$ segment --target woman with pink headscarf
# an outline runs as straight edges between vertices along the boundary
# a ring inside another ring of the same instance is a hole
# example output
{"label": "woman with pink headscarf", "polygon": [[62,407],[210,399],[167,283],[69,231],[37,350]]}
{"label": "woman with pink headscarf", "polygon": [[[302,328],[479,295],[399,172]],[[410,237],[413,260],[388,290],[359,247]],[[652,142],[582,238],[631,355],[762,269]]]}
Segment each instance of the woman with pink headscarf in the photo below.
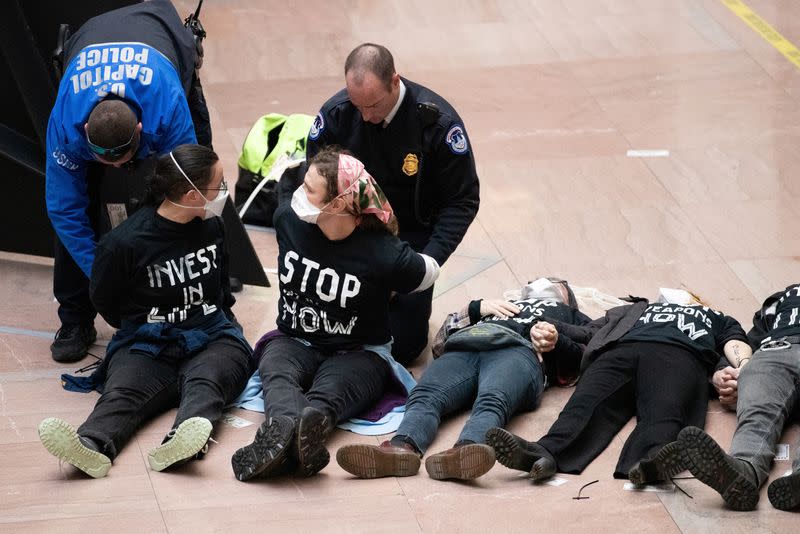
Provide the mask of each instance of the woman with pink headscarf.
{"label": "woman with pink headscarf", "polygon": [[434,259],[418,253],[397,238],[397,223],[386,197],[359,160],[335,147],[328,147],[311,160],[302,185],[294,193],[290,206],[284,204],[275,211],[274,221],[279,249],[278,274],[280,291],[276,332],[256,352],[260,356],[259,373],[263,384],[265,420],[252,443],[236,451],[232,458],[232,467],[238,480],[273,476],[293,470],[303,476],[311,476],[326,466],[330,458],[325,442],[334,425],[367,411],[383,396],[399,366],[392,360],[388,308],[392,292],[411,293],[431,288],[440,270]]}

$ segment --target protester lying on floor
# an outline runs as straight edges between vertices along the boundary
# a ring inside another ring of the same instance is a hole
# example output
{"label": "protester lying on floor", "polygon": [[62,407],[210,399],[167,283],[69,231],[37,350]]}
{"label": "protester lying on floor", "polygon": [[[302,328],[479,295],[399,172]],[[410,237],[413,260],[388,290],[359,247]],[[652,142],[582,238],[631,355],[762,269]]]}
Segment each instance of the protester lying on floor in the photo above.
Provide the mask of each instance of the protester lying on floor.
{"label": "protester lying on floor", "polygon": [[[735,510],[754,510],[759,500],[759,489],[767,482],[770,469],[776,453],[776,445],[787,423],[797,412],[800,387],[800,284],[794,284],[768,297],[753,317],[753,327],[748,333],[748,340],[755,351],[751,357],[743,355],[737,367],[738,379],[733,386],[738,386],[737,425],[728,455],[721,449],[714,439],[699,428],[687,427],[680,432],[678,441],[689,469],[695,477],[718,492],[729,507]],[[773,480],[768,487],[768,497],[774,507],[783,510],[795,510],[800,508],[800,447],[796,447],[791,473]],[[729,395],[735,399],[735,392]]]}
{"label": "protester lying on floor", "polygon": [[361,479],[389,476],[411,476],[418,472],[421,457],[434,439],[442,417],[472,406],[472,412],[453,448],[428,456],[425,466],[430,477],[436,479],[474,479],[486,473],[495,463],[494,451],[485,442],[486,432],[492,427],[505,425],[515,413],[536,409],[545,386],[577,376],[583,348],[565,336],[558,336],[556,328],[542,321],[555,320],[581,325],[591,321],[575,307],[549,299],[528,298],[514,301],[477,299],[461,310],[450,314],[440,329],[433,347],[434,359],[409,397],[404,417],[395,436],[379,446],[362,444],[347,445],[337,451],[337,461],[342,468]]}
{"label": "protester lying on floor", "polygon": [[636,427],[624,444],[614,474],[615,479],[629,477],[635,484],[647,484],[664,480],[685,468],[678,455],[669,455],[670,446],[657,455],[664,445],[674,440],[685,425],[703,426],[707,412],[708,380],[723,353],[733,366],[751,354],[744,331],[735,319],[702,305],[649,303],[643,299],[636,299],[632,304],[611,309],[601,318],[583,327],[555,322],[557,331],[587,345],[581,365],[582,375],[574,393],[547,434],[536,442],[528,442],[500,428],[489,430],[487,441],[495,450],[498,461],[509,468],[528,471],[534,480],[541,480],[560,472],[578,474],[599,455],[631,417],[637,416]]}

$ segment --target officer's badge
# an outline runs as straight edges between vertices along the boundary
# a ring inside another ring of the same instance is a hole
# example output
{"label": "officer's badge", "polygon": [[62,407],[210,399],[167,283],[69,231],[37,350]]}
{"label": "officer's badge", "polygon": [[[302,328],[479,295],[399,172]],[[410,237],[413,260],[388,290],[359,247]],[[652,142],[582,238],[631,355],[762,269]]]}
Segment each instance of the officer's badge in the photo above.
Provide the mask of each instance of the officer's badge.
{"label": "officer's badge", "polygon": [[419,161],[417,155],[410,153],[405,156],[403,163],[402,170],[407,176],[412,176],[417,174],[418,170]]}
{"label": "officer's badge", "polygon": [[324,120],[321,111],[316,117],[313,122],[310,129],[309,134],[309,138],[314,141],[317,140],[324,129]]}
{"label": "officer's badge", "polygon": [[463,129],[460,125],[455,125],[450,128],[445,137],[445,141],[448,145],[451,151],[456,154],[463,154],[467,152],[468,148],[467,139]]}

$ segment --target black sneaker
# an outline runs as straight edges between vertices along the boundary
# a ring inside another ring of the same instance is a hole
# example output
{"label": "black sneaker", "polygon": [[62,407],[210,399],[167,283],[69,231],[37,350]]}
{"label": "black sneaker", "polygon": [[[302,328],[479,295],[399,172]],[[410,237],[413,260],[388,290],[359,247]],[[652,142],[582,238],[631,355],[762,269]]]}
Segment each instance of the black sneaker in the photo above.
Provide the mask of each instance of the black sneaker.
{"label": "black sneaker", "polygon": [[330,455],[325,445],[328,436],[332,430],[325,415],[317,409],[309,406],[303,409],[297,425],[297,433],[295,439],[295,449],[293,453],[298,463],[297,475],[306,477],[314,475],[325,467],[330,461]]}
{"label": "black sneaker", "polygon": [[58,331],[53,342],[50,347],[53,360],[62,363],[71,363],[76,362],[84,358],[87,354],[88,350],[97,338],[97,332],[92,324],[64,324]]}
{"label": "black sneaker", "polygon": [[699,480],[719,493],[730,508],[739,511],[750,511],[756,508],[759,498],[758,485],[754,470],[748,462],[730,456],[721,449],[714,439],[697,427],[687,427],[680,431],[678,438],[684,446],[688,467],[691,473]]}
{"label": "black sneaker", "polygon": [[788,511],[800,508],[800,470],[797,470],[789,475],[775,479],[768,487],[768,496],[771,504],[777,509]]}
{"label": "black sneaker", "polygon": [[257,476],[274,476],[285,471],[288,460],[288,452],[294,440],[295,428],[295,422],[293,418],[286,416],[270,416],[259,428],[252,443],[237,450],[231,458],[232,468],[237,479],[241,481],[249,480]]}
{"label": "black sneaker", "polygon": [[683,443],[679,441],[674,441],[663,446],[653,458],[649,459],[644,459],[639,462],[630,470],[628,475],[631,482],[636,485],[645,485],[668,481],[677,474],[687,469],[687,463]]}

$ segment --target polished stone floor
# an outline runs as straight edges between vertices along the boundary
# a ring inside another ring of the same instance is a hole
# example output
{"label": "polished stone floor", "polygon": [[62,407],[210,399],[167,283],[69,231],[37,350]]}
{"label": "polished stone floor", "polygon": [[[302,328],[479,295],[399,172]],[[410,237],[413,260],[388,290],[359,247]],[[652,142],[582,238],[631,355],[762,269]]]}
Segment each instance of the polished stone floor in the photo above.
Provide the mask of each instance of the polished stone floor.
{"label": "polished stone floor", "polygon": [[[242,141],[255,119],[268,112],[315,114],[322,102],[343,86],[343,60],[351,48],[364,41],[380,42],[392,50],[400,73],[439,92],[459,110],[472,141],[482,185],[480,213],[437,284],[431,327],[435,332],[445,315],[477,297],[494,297],[540,275],[556,275],[609,294],[655,297],[658,287],[686,287],[748,326],[762,298],[800,279],[800,70],[719,0],[474,0],[456,3],[430,0],[313,1],[211,0],[202,9],[208,36],[202,76],[212,116],[216,148],[232,181]],[[799,516],[771,508],[764,489],[757,511],[739,514],[725,509],[718,495],[693,479],[679,481],[682,491],[632,492],[610,476],[632,421],[581,476],[559,475],[562,485],[536,485],[499,465],[473,483],[437,482],[424,473],[404,479],[354,480],[333,462],[316,478],[243,484],[233,479],[229,459],[233,451],[249,441],[262,415],[237,409],[234,414],[255,424],[241,429],[220,423],[208,457],[171,472],[155,473],[147,467],[146,452],[160,442],[175,413],[168,413],[149,423],[121,453],[106,480],[89,480],[46,454],[35,429],[43,417],[59,416],[77,425],[88,415],[97,396],[62,391],[59,374],[77,369],[52,362],[47,345],[58,324],[51,288],[52,261],[0,252],[0,532],[541,532],[795,532]],[[251,342],[275,325],[277,280],[270,274],[272,288],[246,286],[235,309]],[[800,45],[800,5],[794,0],[747,0],[746,4],[791,42]],[[572,391],[549,389],[539,410],[514,417],[509,428],[533,440],[546,432]],[[715,401],[710,403],[707,430],[727,447],[736,419]],[[265,269],[276,268],[275,234],[253,229],[249,233]],[[445,421],[431,451],[451,447],[467,415]],[[332,451],[347,443],[377,443],[382,440],[336,431],[329,445]],[[795,451],[800,433],[795,423],[781,440]],[[668,150],[665,156],[635,157],[630,150]],[[113,332],[98,320],[101,345]],[[789,461],[778,461],[772,476],[790,469]],[[589,499],[573,500],[582,485],[598,480],[582,492]],[[194,2],[180,0],[179,13],[188,12]],[[419,377],[430,357],[413,369]]]}

